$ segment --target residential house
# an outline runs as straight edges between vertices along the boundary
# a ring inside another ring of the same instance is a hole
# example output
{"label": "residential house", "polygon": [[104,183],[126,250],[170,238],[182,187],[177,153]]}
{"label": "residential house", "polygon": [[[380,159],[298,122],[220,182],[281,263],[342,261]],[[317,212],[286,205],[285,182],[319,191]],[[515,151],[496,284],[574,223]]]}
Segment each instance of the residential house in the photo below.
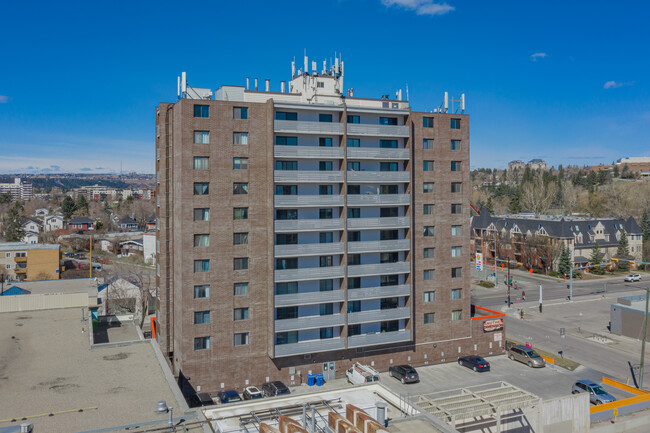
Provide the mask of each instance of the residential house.
{"label": "residential house", "polygon": [[33,216],[37,218],[43,218],[49,214],[49,210],[46,208],[39,208],[34,212]]}
{"label": "residential house", "polygon": [[83,232],[94,229],[94,221],[87,217],[74,217],[68,221],[67,226],[68,229],[74,232]]}
{"label": "residential house", "polygon": [[60,245],[56,244],[31,244],[20,242],[10,242],[8,243],[0,243],[0,273],[5,274],[5,281],[24,280],[46,280],[59,279],[60,273]]}
{"label": "residential house", "polygon": [[26,231],[21,241],[28,244],[37,244],[39,240],[39,236],[38,232]]}
{"label": "residential house", "polygon": [[54,214],[52,215],[48,215],[44,217],[43,228],[44,232],[52,232],[64,228],[64,224],[65,224],[63,216],[58,214]]}
{"label": "residential house", "polygon": [[121,218],[117,224],[118,229],[123,230],[127,230],[131,231],[134,230],[138,230],[138,224],[136,220],[129,216],[124,216],[126,217]]}
{"label": "residential house", "polygon": [[123,241],[118,244],[119,253],[123,256],[129,256],[135,253],[139,254],[143,254],[144,249],[143,244],[143,239],[137,240],[127,240]]}
{"label": "residential house", "polygon": [[154,212],[145,222],[145,231],[154,231],[156,228],[156,215]]}
{"label": "residential house", "polygon": [[33,232],[37,234],[40,233],[40,222],[37,220],[30,218],[25,218],[21,220],[21,224],[22,228],[25,232]]}

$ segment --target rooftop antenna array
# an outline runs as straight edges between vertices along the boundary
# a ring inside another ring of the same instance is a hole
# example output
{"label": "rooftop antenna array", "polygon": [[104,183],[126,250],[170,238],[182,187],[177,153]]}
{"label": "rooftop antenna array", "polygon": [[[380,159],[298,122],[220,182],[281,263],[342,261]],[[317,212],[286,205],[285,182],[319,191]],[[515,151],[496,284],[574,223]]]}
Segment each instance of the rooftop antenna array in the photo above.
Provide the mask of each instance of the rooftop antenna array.
{"label": "rooftop antenna array", "polygon": [[[445,92],[443,101],[439,107],[433,110],[433,112],[445,113],[464,114],[465,110],[465,94],[463,93],[461,94],[459,99],[449,98],[448,92]],[[408,89],[407,91],[407,100],[408,98]],[[451,104],[451,111],[450,108],[450,102]]]}

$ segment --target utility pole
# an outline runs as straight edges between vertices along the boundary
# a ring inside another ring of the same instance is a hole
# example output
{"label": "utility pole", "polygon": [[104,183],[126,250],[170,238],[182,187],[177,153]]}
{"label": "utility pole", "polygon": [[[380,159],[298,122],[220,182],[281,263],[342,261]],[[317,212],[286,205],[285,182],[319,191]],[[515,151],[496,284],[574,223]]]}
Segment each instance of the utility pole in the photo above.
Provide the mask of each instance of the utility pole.
{"label": "utility pole", "polygon": [[539,312],[542,313],[542,298],[543,288],[541,284],[539,287]]}
{"label": "utility pole", "polygon": [[93,244],[92,239],[92,233],[90,233],[90,245],[89,262],[90,266],[89,267],[90,271],[89,278],[92,279],[92,272],[93,268],[92,257]]}
{"label": "utility pole", "polygon": [[640,373],[639,388],[643,388],[644,368],[645,348],[647,332],[648,312],[650,292],[650,286],[646,288],[646,294],[645,311],[643,327],[643,336],[641,348]]}
{"label": "utility pole", "polygon": [[511,288],[510,277],[510,257],[508,257],[508,274],[507,278],[508,294],[508,307],[509,309],[511,305],[510,286]]}

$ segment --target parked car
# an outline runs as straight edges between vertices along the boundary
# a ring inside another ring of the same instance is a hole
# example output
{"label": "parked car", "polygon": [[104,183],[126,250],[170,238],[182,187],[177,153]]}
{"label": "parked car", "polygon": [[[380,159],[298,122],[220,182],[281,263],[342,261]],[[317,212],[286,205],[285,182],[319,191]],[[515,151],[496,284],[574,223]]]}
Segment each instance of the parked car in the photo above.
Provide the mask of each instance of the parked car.
{"label": "parked car", "polygon": [[508,357],[512,360],[515,360],[523,363],[527,365],[532,368],[534,367],[538,368],[545,367],[545,360],[531,348],[519,345],[515,345],[510,348]]}
{"label": "parked car", "polygon": [[394,378],[400,380],[402,384],[419,382],[419,376],[416,370],[412,366],[408,365],[400,365],[396,366],[391,366],[389,369],[389,375]]}
{"label": "parked car", "polygon": [[290,390],[285,384],[280,381],[275,381],[273,382],[268,382],[262,385],[262,391],[265,396],[270,397],[281,395],[290,394]]}
{"label": "parked car", "polygon": [[483,358],[479,356],[472,355],[466,356],[458,358],[458,364],[474,370],[475,372],[490,371],[490,364]]}
{"label": "parked car", "polygon": [[572,390],[572,394],[582,393],[586,392],[590,394],[590,402],[597,405],[611,402],[616,401],[616,398],[604,390],[601,385],[591,381],[585,380],[579,380],[573,384]]}
{"label": "parked car", "polygon": [[189,407],[196,407],[207,406],[215,404],[210,394],[208,393],[197,393],[192,396],[189,401]]}
{"label": "parked car", "polygon": [[260,399],[264,397],[264,394],[257,387],[253,386],[248,386],[250,387],[246,387],[242,395],[245,400]]}
{"label": "parked car", "polygon": [[636,282],[641,281],[641,275],[639,274],[630,274],[625,277],[624,276],[624,281],[627,282]]}
{"label": "parked car", "polygon": [[242,401],[242,399],[236,390],[225,390],[223,391],[219,391],[217,395],[217,397],[221,403],[229,403],[238,402]]}

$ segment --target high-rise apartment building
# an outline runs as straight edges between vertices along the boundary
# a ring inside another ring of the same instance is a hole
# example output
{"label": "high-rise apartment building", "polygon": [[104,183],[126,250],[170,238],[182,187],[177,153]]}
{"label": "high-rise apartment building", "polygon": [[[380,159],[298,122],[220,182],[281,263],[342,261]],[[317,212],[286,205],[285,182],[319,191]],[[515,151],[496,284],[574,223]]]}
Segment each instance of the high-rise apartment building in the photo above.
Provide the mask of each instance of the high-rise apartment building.
{"label": "high-rise apartment building", "polygon": [[33,196],[33,185],[30,183],[22,182],[21,178],[14,178],[14,183],[0,183],[0,194],[4,194],[8,193],[12,195],[13,200],[24,200],[22,201],[30,200]]}
{"label": "high-rise apartment building", "polygon": [[384,370],[392,363],[426,364],[454,360],[461,354],[501,352],[500,336],[483,330],[481,321],[473,320],[470,302],[469,116],[442,110],[428,113],[412,111],[407,101],[344,96],[342,63],[309,73],[306,60],[304,72],[293,73],[286,93],[284,81],[279,92],[261,91],[235,86],[223,86],[214,93],[179,84],[179,100],[156,107],[157,230],[158,304],[155,331],[160,345],[177,374],[194,388],[209,391],[275,380],[298,383],[310,372],[341,376],[353,361],[362,361]]}

